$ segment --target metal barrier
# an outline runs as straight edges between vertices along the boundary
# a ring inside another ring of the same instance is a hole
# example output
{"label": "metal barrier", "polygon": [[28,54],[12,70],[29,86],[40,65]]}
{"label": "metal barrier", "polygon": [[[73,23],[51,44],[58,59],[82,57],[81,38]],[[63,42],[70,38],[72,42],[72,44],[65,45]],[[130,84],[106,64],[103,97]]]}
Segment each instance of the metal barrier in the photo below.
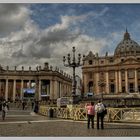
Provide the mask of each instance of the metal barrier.
{"label": "metal barrier", "polygon": [[[140,108],[107,108],[107,115],[105,117],[105,121],[110,122],[140,122]],[[64,108],[52,107],[40,106],[39,113],[42,115],[48,116],[50,108],[51,109],[53,109],[54,113],[54,117],[59,118],[67,119],[78,120],[87,120],[87,112],[85,108],[75,107],[68,108]],[[95,119],[96,121],[96,116]]]}

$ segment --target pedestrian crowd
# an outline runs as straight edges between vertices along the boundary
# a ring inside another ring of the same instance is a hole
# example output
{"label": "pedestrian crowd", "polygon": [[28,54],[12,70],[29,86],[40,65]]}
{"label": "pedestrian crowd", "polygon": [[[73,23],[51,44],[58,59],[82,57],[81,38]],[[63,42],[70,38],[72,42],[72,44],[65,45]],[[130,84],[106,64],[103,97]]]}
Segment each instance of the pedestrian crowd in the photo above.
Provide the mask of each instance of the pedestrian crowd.
{"label": "pedestrian crowd", "polygon": [[[30,101],[25,100],[21,100],[19,101],[15,101],[14,103],[17,108],[21,108],[23,110],[28,110],[26,109],[31,107],[29,106],[31,106],[32,111],[35,111],[33,112],[38,113],[39,109],[39,102],[34,100]],[[2,120],[5,120],[6,116],[8,113],[9,108],[9,104],[10,102],[9,101],[1,100],[0,101],[0,110],[2,118]]]}
{"label": "pedestrian crowd", "polygon": [[94,119],[96,115],[97,121],[97,129],[99,129],[101,125],[101,129],[104,129],[104,118],[107,113],[107,110],[105,104],[104,104],[99,100],[97,104],[94,104],[94,102],[88,103],[90,104],[86,104],[85,107],[87,111],[87,126],[88,130],[90,128],[90,124],[91,124],[91,128],[94,129]]}

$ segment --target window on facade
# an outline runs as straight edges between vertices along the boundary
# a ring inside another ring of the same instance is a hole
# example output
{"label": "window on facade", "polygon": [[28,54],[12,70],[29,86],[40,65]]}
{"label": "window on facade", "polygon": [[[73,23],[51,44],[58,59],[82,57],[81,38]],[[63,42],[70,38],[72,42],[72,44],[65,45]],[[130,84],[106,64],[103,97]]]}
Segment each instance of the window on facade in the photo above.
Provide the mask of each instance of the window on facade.
{"label": "window on facade", "polygon": [[110,86],[110,92],[113,93],[115,92],[115,86],[116,85],[112,84]]}
{"label": "window on facade", "polygon": [[133,83],[129,83],[129,91],[130,93],[134,92],[134,84]]}
{"label": "window on facade", "polygon": [[140,84],[138,87],[138,91],[140,92]]}
{"label": "window on facade", "polygon": [[140,71],[138,71],[137,75],[138,73],[138,79],[140,79]]}
{"label": "window on facade", "polygon": [[111,63],[115,62],[114,61],[112,58],[108,61]]}
{"label": "window on facade", "polygon": [[115,77],[115,72],[114,71],[110,71],[109,73],[109,77],[110,79],[114,79]]}
{"label": "window on facade", "polygon": [[125,87],[123,85],[122,90],[123,94],[125,91]]}
{"label": "window on facade", "polygon": [[137,60],[140,60],[140,58],[137,58]]}
{"label": "window on facade", "polygon": [[92,60],[89,60],[89,65],[92,65],[93,61],[92,63]]}
{"label": "window on facade", "polygon": [[105,77],[104,72],[100,72],[100,76],[99,74],[100,78],[101,79],[105,79]]}
{"label": "window on facade", "polygon": [[133,79],[134,77],[134,73],[135,75],[134,70],[128,70],[128,77],[129,79]]}
{"label": "window on facade", "polygon": [[102,60],[101,63],[102,64],[105,62]]}
{"label": "window on facade", "polygon": [[125,78],[125,71],[123,71],[125,70],[121,71],[121,76],[123,81]]}
{"label": "window on facade", "polygon": [[104,76],[104,74],[105,73],[101,72],[101,75]]}
{"label": "window on facade", "polygon": [[121,62],[125,61],[123,60],[125,59],[121,59]]}
{"label": "window on facade", "polygon": [[93,88],[93,82],[91,80],[88,85],[88,91],[91,92],[92,92]]}
{"label": "window on facade", "polygon": [[131,54],[134,54],[134,51],[131,51]]}
{"label": "window on facade", "polygon": [[93,76],[91,71],[89,74],[89,79],[92,79],[92,75]]}

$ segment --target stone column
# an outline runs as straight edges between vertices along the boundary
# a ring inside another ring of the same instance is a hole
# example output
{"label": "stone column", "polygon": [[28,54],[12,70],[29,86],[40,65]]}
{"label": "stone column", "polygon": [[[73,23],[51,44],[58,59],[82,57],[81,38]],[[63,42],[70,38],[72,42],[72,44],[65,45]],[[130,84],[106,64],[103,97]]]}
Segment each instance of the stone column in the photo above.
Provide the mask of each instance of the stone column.
{"label": "stone column", "polygon": [[98,85],[99,81],[99,73],[97,71],[96,76],[96,92],[98,95],[100,91],[99,90],[99,83]]}
{"label": "stone column", "polygon": [[50,85],[48,83],[47,88],[47,95],[50,95]]}
{"label": "stone column", "polygon": [[60,81],[60,98],[62,95],[62,83]]}
{"label": "stone column", "polygon": [[65,92],[64,94],[64,83],[62,83],[62,92],[63,90],[61,97],[64,96]]}
{"label": "stone column", "polygon": [[29,88],[31,88],[31,80],[29,80]]}
{"label": "stone column", "polygon": [[128,73],[126,69],[125,71],[125,88],[127,94],[128,92]]}
{"label": "stone column", "polygon": [[21,89],[20,96],[20,100],[24,99],[23,98],[23,86],[24,82],[25,81],[21,80]]}
{"label": "stone column", "polygon": [[66,94],[66,84],[64,83],[63,95],[64,97]]}
{"label": "stone column", "polygon": [[138,92],[138,81],[137,70],[135,68],[135,92]]}
{"label": "stone column", "polygon": [[67,89],[67,83],[65,86],[65,94],[66,96],[68,92]]}
{"label": "stone column", "polygon": [[54,81],[52,80],[50,80],[50,99],[54,99]]}
{"label": "stone column", "polygon": [[121,94],[122,90],[122,84],[121,75],[121,71],[118,71],[119,77],[119,91]]}
{"label": "stone column", "polygon": [[6,78],[6,82],[5,93],[5,100],[8,101],[8,78]]}
{"label": "stone column", "polygon": [[15,101],[16,89],[16,80],[14,78],[13,83],[13,101]]}
{"label": "stone column", "polygon": [[106,75],[106,93],[109,94],[109,74],[107,70]]}
{"label": "stone column", "polygon": [[72,85],[70,85],[70,90],[69,88],[70,93],[69,91],[71,97],[72,91]]}
{"label": "stone column", "polygon": [[84,87],[84,93],[87,93],[88,91],[87,87],[88,83],[87,78],[87,74],[83,73],[84,74],[83,78],[84,78],[83,82],[85,83],[83,83]]}
{"label": "stone column", "polygon": [[59,98],[58,91],[58,82],[56,81],[54,81],[54,99],[55,99]]}
{"label": "stone column", "polygon": [[116,93],[118,93],[118,73],[119,72],[115,71],[115,85]]}
{"label": "stone column", "polygon": [[58,95],[60,98],[60,81],[58,81]]}
{"label": "stone column", "polygon": [[63,90],[64,92],[63,87],[64,89],[63,84],[61,81],[61,91],[60,95],[62,95],[60,97],[64,96],[63,95]]}

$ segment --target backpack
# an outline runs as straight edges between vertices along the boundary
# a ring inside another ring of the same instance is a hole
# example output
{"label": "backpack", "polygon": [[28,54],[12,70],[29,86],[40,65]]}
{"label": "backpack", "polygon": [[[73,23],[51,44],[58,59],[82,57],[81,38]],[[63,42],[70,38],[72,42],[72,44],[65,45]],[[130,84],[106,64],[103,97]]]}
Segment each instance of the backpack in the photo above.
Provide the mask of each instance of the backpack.
{"label": "backpack", "polygon": [[97,106],[97,113],[102,113],[104,110],[103,106],[101,105],[103,104],[97,104],[98,108]]}

